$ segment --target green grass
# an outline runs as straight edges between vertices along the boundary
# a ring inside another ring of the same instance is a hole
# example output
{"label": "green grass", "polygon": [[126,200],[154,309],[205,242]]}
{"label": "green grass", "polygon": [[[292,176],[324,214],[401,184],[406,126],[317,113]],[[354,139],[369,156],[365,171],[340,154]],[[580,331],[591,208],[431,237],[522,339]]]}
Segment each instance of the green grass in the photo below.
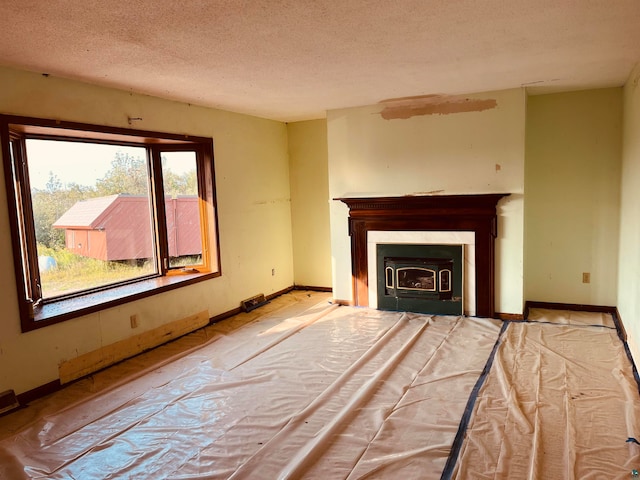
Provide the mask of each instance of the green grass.
{"label": "green grass", "polygon": [[64,249],[53,249],[38,244],[38,254],[54,257],[58,267],[41,273],[41,279],[44,299],[56,296],[106,285],[123,281],[153,273],[153,265],[148,261],[142,266],[138,266],[120,262],[100,260],[81,256]]}
{"label": "green grass", "polygon": [[191,256],[173,257],[170,260],[170,267],[174,268],[177,267],[186,267],[194,265],[201,264],[202,262],[202,255],[189,255]]}

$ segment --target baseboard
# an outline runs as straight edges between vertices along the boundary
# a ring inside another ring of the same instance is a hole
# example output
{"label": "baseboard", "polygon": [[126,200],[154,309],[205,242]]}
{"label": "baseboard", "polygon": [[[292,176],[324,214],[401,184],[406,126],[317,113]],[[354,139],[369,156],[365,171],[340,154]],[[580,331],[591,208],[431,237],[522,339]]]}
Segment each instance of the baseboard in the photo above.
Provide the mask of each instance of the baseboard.
{"label": "baseboard", "polygon": [[[638,372],[636,364],[636,360],[640,360],[640,350],[633,337],[628,337],[623,342],[627,356],[630,361],[632,365],[634,375],[638,388],[640,394],[640,376]],[[620,316],[618,314],[618,321],[622,327],[622,321]]]}
{"label": "baseboard", "polygon": [[620,337],[623,342],[627,342],[628,339],[626,331],[618,310],[617,311],[617,307],[612,315],[613,318]]}
{"label": "baseboard", "polygon": [[294,285],[293,289],[296,290],[307,290],[312,291],[325,292],[329,293],[333,291],[331,287],[312,286],[304,285]]}
{"label": "baseboard", "polygon": [[48,383],[22,393],[16,395],[17,399],[21,406],[25,406],[32,401],[38,399],[55,392],[61,389],[62,385],[59,379]]}
{"label": "baseboard", "polygon": [[242,307],[237,307],[237,308],[227,311],[212,317],[209,320],[209,325],[213,324],[231,317],[237,315],[243,312],[241,308]]}
{"label": "baseboard", "polygon": [[615,315],[613,313],[614,322],[615,322],[618,334],[624,346],[627,357],[631,364],[634,377],[639,394],[640,392],[640,377],[635,360],[639,358],[638,353],[638,347],[633,337],[628,337],[618,310],[616,309]]}
{"label": "baseboard", "polygon": [[266,297],[267,300],[271,300],[282,295],[290,292],[295,289],[295,286],[291,285],[293,286],[286,287],[286,288],[268,295]]}
{"label": "baseboard", "polygon": [[617,307],[593,305],[580,304],[558,303],[552,302],[526,301],[525,306],[524,319],[528,318],[529,308],[540,308],[560,310],[579,311],[602,313],[608,313],[617,317]]}
{"label": "baseboard", "polygon": [[[209,323],[210,325],[221,321],[244,312],[241,307],[238,307],[233,309],[226,311],[214,316],[209,319]],[[290,292],[295,289],[295,286],[290,286],[286,288],[268,295],[264,298],[269,301],[277,297]]]}
{"label": "baseboard", "polygon": [[523,321],[525,317],[524,316],[523,314],[519,314],[505,313],[495,312],[494,317],[495,318],[505,321]]}

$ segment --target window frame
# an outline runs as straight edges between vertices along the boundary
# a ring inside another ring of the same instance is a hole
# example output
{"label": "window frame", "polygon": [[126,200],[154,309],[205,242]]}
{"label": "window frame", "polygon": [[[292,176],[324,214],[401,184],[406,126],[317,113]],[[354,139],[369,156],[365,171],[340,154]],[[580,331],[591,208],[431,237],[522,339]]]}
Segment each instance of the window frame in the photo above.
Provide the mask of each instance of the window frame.
{"label": "window frame", "polygon": [[[0,139],[13,252],[15,274],[22,332],[26,332],[166,291],[221,276],[213,143],[212,138],[87,124],[0,114]],[[155,246],[156,272],[133,279],[46,299],[39,299],[36,307],[30,299],[39,297],[38,291],[39,271],[32,203],[26,162],[19,161],[25,157],[27,138],[58,140],[142,147],[146,148],[153,223],[155,227]],[[161,156],[164,151],[194,151],[196,155],[199,207],[202,237],[202,264],[190,266],[186,269],[170,266],[166,225]]]}

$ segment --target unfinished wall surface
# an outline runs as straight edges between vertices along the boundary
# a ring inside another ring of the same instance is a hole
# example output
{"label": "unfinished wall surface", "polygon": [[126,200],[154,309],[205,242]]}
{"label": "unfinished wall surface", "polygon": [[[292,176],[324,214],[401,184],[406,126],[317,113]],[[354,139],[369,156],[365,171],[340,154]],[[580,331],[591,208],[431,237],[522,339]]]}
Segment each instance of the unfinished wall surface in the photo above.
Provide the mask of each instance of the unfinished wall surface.
{"label": "unfinished wall surface", "polygon": [[[73,121],[128,128],[128,117],[140,117],[133,127],[138,129],[212,137],[214,140],[222,277],[161,294],[24,334],[20,330],[4,179],[0,177],[0,268],[5,274],[0,277],[0,302],[3,312],[0,321],[0,391],[11,388],[20,393],[57,379],[59,364],[80,355],[205,310],[212,316],[238,307],[240,300],[259,293],[270,294],[293,285],[293,271],[289,172],[286,127],[283,123],[211,109],[20,71],[2,68],[0,72],[0,113]],[[129,317],[138,314],[140,326],[134,330],[130,327]]]}
{"label": "unfinished wall surface", "polygon": [[[460,97],[425,96],[390,100],[377,105],[328,112],[329,178],[330,198],[354,196],[355,197],[448,194],[512,193],[498,205],[498,236],[496,244],[496,310],[505,313],[522,313],[523,293],[523,214],[525,119],[525,95],[523,90],[508,90]],[[341,300],[352,299],[350,245],[347,227],[348,209],[342,202],[331,201],[331,231],[334,297]]]}
{"label": "unfinished wall surface", "polygon": [[[527,108],[527,130],[525,176],[525,300],[612,306],[616,304],[617,286],[617,274],[622,116],[622,89],[612,88],[529,97]],[[583,283],[583,272],[590,273],[590,283]]]}
{"label": "unfinished wall surface", "polygon": [[329,198],[327,156],[327,133],[326,119],[291,123],[287,125],[289,148],[294,270],[294,280],[296,285],[319,287],[331,287],[331,258],[329,216]]}
{"label": "unfinished wall surface", "polygon": [[623,103],[624,109],[621,188],[620,237],[617,306],[629,337],[628,341],[637,364],[640,360],[640,220],[640,85],[640,64],[638,64],[631,74],[624,88]]}

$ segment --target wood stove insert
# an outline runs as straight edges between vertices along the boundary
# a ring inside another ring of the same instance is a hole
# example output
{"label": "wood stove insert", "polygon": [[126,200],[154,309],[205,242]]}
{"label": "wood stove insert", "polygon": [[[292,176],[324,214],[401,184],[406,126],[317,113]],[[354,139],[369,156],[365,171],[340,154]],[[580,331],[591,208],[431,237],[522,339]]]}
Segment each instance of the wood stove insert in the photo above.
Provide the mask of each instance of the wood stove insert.
{"label": "wood stove insert", "polygon": [[463,311],[463,245],[378,244],[376,253],[377,281],[377,302],[379,310],[406,311],[446,315],[461,315]]}

